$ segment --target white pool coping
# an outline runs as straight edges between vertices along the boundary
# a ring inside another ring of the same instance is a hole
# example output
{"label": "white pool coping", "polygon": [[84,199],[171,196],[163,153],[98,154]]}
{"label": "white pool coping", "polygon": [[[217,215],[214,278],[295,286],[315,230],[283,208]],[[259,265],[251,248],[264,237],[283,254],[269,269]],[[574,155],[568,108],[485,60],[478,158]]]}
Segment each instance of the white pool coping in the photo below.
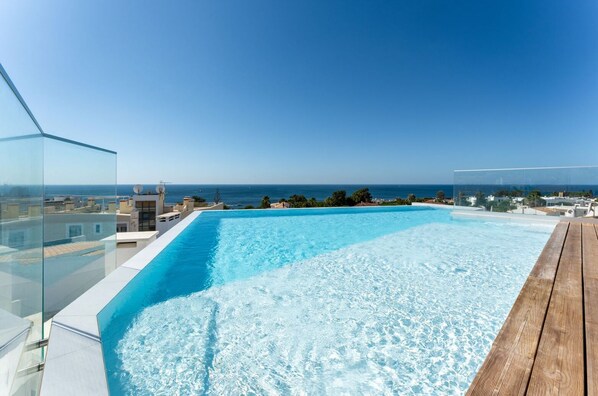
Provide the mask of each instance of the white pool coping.
{"label": "white pool coping", "polygon": [[445,204],[435,203],[417,202],[413,202],[412,201],[411,206],[418,207],[427,207],[439,209],[449,210],[453,210],[455,206]]}
{"label": "white pool coping", "polygon": [[78,396],[84,394],[109,395],[99,327],[97,316],[108,303],[143,269],[160,253],[192,222],[203,212],[199,211],[192,213],[155,241],[150,244],[95,285],[53,317],[45,366],[42,379],[41,392],[42,396]]}

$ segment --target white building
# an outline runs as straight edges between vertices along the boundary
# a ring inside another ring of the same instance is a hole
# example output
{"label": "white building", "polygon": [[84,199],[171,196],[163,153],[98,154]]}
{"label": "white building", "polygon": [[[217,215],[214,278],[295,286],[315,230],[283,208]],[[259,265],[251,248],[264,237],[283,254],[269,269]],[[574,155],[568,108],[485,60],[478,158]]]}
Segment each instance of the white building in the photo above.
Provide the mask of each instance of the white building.
{"label": "white building", "polygon": [[290,203],[286,202],[280,202],[276,203],[271,203],[270,208],[277,209],[291,208],[290,207]]}
{"label": "white building", "polygon": [[487,201],[490,202],[497,202],[510,201],[511,199],[512,198],[505,196],[498,196],[490,195],[487,197]]}
{"label": "white building", "polygon": [[571,206],[578,205],[585,206],[590,205],[588,204],[594,200],[588,198],[582,197],[575,197],[553,196],[545,196],[541,198],[546,202],[546,207],[555,206]]}
{"label": "white building", "polygon": [[135,194],[130,198],[121,200],[117,214],[117,232],[135,232],[158,231],[158,236],[162,235],[171,228],[178,223],[194,210],[194,200],[189,197],[185,197],[182,203],[173,206],[165,204],[165,195],[166,191],[164,185],[160,184],[156,187],[156,192],[143,193],[143,187],[139,185],[135,186],[134,191]]}

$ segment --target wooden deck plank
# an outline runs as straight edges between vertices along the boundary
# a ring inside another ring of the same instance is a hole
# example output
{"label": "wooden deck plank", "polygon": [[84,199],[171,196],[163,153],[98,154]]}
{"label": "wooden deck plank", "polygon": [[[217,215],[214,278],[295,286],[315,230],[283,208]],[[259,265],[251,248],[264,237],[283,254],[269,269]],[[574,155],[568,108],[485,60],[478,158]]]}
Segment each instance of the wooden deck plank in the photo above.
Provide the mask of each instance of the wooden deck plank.
{"label": "wooden deck plank", "polygon": [[581,249],[582,231],[580,223],[572,223],[569,227],[557,273],[542,333],[527,392],[531,395],[583,395],[585,386],[584,359],[584,324],[582,290],[582,253]]}
{"label": "wooden deck plank", "polygon": [[547,279],[553,282],[556,274],[556,270],[558,266],[566,235],[567,235],[569,224],[568,222],[559,222],[556,226],[549,240],[543,250],[529,276],[543,279]]}
{"label": "wooden deck plank", "polygon": [[519,395],[525,393],[539,341],[562,249],[567,233],[568,223],[560,223],[556,227],[520,293],[504,324],[496,338],[486,359],[471,385],[468,391],[467,395]]}
{"label": "wooden deck plank", "polygon": [[506,321],[493,344],[492,348],[468,391],[468,395],[520,395],[525,392],[536,352],[549,299],[552,285],[551,281],[532,278],[528,278]]}
{"label": "wooden deck plank", "polygon": [[598,394],[598,236],[594,225],[590,224],[583,224],[582,228],[583,264],[584,297],[586,344],[586,381],[588,393],[590,395]]}

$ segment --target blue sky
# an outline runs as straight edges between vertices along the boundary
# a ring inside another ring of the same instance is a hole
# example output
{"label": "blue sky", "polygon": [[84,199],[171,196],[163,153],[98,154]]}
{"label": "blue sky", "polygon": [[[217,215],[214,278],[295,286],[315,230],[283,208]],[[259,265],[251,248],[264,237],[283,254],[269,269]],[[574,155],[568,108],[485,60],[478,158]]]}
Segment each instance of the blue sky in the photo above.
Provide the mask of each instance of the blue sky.
{"label": "blue sky", "polygon": [[493,1],[402,1],[356,2],[204,1],[174,2],[136,1],[0,1],[0,60],[46,132],[118,151],[119,183],[154,183],[160,179],[178,183],[420,183],[452,182],[452,169],[598,164],[598,3],[594,1]]}

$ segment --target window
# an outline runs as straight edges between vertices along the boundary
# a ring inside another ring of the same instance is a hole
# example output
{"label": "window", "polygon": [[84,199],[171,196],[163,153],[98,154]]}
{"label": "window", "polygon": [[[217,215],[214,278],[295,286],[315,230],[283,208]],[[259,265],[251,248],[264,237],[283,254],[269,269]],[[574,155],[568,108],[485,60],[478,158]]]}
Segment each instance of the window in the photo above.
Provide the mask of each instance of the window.
{"label": "window", "polygon": [[117,228],[116,232],[126,232],[128,231],[128,227],[126,223],[119,223],[118,225],[117,223]]}
{"label": "window", "polygon": [[68,224],[67,227],[68,238],[73,238],[78,237],[82,235],[82,228],[83,228],[81,224]]}
{"label": "window", "polygon": [[94,230],[95,234],[101,234],[102,232],[102,225],[101,223],[98,223],[94,224]]}
{"label": "window", "polygon": [[139,212],[139,231],[156,231],[156,201],[136,201],[136,207]]}

